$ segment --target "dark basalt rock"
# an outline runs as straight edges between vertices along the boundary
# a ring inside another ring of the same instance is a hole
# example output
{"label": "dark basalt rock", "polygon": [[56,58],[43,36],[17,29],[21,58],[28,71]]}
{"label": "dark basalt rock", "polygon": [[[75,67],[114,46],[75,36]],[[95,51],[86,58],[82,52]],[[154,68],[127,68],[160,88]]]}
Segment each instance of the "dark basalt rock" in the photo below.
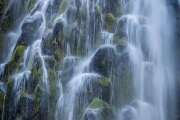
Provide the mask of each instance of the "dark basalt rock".
{"label": "dark basalt rock", "polygon": [[17,111],[20,111],[21,116],[23,120],[32,120],[34,116],[34,110],[33,110],[35,103],[35,101],[24,96],[24,98],[23,96],[20,100],[19,108],[18,106],[19,110]]}
{"label": "dark basalt rock", "polygon": [[64,86],[73,76],[75,71],[74,67],[72,67],[64,71],[63,72],[61,75],[61,81]]}
{"label": "dark basalt rock", "polygon": [[[113,38],[117,38],[115,39],[119,38],[120,41],[121,38],[125,38],[126,36],[126,30],[125,32],[126,28],[125,30],[126,27],[127,19],[128,18],[124,17],[120,19],[119,18],[117,25],[114,36],[116,36]],[[116,42],[117,41],[118,41],[117,39]]]}
{"label": "dark basalt rock", "polygon": [[61,22],[57,22],[53,30],[53,36],[56,37],[58,36],[59,32],[63,31],[63,26],[64,28],[63,22],[59,21]]}
{"label": "dark basalt rock", "polygon": [[31,16],[25,20],[24,25],[23,23],[21,30],[22,28],[22,33],[17,43],[17,47],[19,45],[28,46],[32,44],[37,38],[38,40],[38,36],[35,34],[39,31],[38,30],[42,23],[43,19],[41,14],[39,12],[39,14]]}
{"label": "dark basalt rock", "polygon": [[122,40],[120,40],[116,45],[116,50],[119,54],[120,53],[124,52],[127,47],[127,43],[125,42],[128,42],[124,39]]}
{"label": "dark basalt rock", "polygon": [[84,120],[98,120],[95,115],[91,110],[87,110],[85,116],[84,115]]}
{"label": "dark basalt rock", "polygon": [[92,59],[91,63],[90,64],[90,71],[94,71],[98,73],[103,76],[108,77],[110,76],[111,69],[116,62],[116,55],[113,47],[103,47],[101,48],[97,51]]}
{"label": "dark basalt rock", "polygon": [[[106,5],[104,10],[107,13],[109,12],[112,13],[117,16],[120,14],[120,11],[118,11],[118,7],[120,7],[120,3],[119,0],[105,0],[105,4]],[[118,11],[118,12],[117,11]]]}
{"label": "dark basalt rock", "polygon": [[123,120],[132,120],[133,119],[133,115],[132,110],[130,107],[126,107],[122,113]]}
{"label": "dark basalt rock", "polygon": [[63,52],[61,51],[63,47],[64,43],[63,45],[63,26],[64,28],[63,22],[59,21],[61,22],[57,22],[54,28],[52,33],[49,33],[44,39],[43,37],[42,46],[42,53],[47,55],[51,55],[49,56],[53,55],[56,61],[57,60],[59,61],[63,55]]}
{"label": "dark basalt rock", "polygon": [[76,21],[77,17],[77,9],[74,7],[70,6],[68,9],[66,15],[67,13],[67,19],[68,23],[72,23]]}

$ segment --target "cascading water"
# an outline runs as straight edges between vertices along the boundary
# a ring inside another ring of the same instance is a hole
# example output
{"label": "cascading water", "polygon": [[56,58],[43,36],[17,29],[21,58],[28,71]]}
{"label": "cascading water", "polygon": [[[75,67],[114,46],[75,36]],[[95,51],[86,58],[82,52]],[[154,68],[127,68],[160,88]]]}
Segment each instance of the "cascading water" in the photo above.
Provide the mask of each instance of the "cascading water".
{"label": "cascading water", "polygon": [[[125,1],[121,1],[124,3],[122,6],[128,6],[124,9],[125,12],[121,19],[125,19],[126,21],[125,25],[126,37],[128,41],[128,47],[133,68],[134,91],[134,97],[137,101],[137,106],[129,107],[132,111],[132,119],[137,120],[168,120],[173,119],[170,112],[175,113],[175,104],[174,77],[173,78],[174,69],[172,51],[174,35],[173,21],[171,12],[169,9],[165,0],[150,0],[152,1],[144,0],[146,1],[140,0],[130,0],[129,3]],[[128,111],[126,107],[122,112],[122,117],[125,112]]]}
{"label": "cascading water", "polygon": [[[173,44],[175,39],[175,24],[173,11],[166,0],[27,0],[26,2],[14,0],[8,0],[5,4],[0,3],[3,7],[3,13],[0,22],[2,25],[0,39],[3,39],[2,48],[0,42],[0,48],[3,52],[0,61],[0,104],[0,109],[1,118],[5,120],[30,120],[108,120],[176,120],[176,102],[174,80],[174,48]],[[7,52],[6,48],[11,49]],[[21,14],[21,5],[23,11]],[[2,12],[0,6],[0,13]]]}

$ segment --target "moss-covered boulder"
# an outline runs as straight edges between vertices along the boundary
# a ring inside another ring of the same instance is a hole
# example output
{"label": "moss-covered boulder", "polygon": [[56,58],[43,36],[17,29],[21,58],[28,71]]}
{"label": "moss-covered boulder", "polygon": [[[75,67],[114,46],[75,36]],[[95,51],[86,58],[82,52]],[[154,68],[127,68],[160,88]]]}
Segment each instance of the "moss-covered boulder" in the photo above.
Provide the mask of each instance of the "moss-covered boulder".
{"label": "moss-covered boulder", "polygon": [[91,71],[94,71],[103,76],[108,77],[109,77],[111,73],[111,69],[114,65],[116,62],[116,55],[115,51],[113,47],[103,47],[99,49],[95,54],[91,61],[90,66]]}
{"label": "moss-covered boulder", "polygon": [[98,98],[94,98],[93,100],[88,107],[85,112],[84,119],[85,120],[113,120],[115,119],[113,109],[113,107],[105,102]]}
{"label": "moss-covered boulder", "polygon": [[126,26],[127,18],[123,17],[124,18],[120,18],[118,21],[115,32],[113,37],[113,41],[116,45],[119,41],[121,41],[122,38],[126,38],[126,30],[125,32],[126,28],[125,30]]}
{"label": "moss-covered boulder", "polygon": [[108,78],[111,77],[112,86],[114,94],[113,98],[112,96],[113,105],[118,106],[124,105],[125,104],[131,101],[132,97],[133,89],[132,70],[131,63],[130,65],[129,53],[124,49],[126,49],[126,45],[125,41],[121,40],[116,46],[116,50],[115,48],[110,46],[108,47],[103,47],[98,50],[95,54],[90,63],[90,71],[93,71],[103,76]]}
{"label": "moss-covered boulder", "polygon": [[81,119],[81,118],[83,115],[83,113],[88,106],[92,101],[95,98],[99,98],[107,103],[110,103],[110,101],[112,94],[112,86],[111,82],[108,78],[104,77],[96,76],[88,76],[86,77],[82,80],[86,82],[84,84],[80,90],[76,91],[75,101],[74,108],[74,115],[75,119]]}

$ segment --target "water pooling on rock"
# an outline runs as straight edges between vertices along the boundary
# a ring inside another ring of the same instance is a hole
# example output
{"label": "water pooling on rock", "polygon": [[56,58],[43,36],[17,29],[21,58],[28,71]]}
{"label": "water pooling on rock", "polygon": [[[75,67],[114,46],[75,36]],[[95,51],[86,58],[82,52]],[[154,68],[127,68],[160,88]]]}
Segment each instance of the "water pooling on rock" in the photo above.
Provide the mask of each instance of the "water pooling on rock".
{"label": "water pooling on rock", "polygon": [[163,0],[29,0],[23,1],[3,0],[0,4],[0,21],[1,29],[0,38],[2,42],[0,44],[0,103],[0,112],[2,120],[176,120],[180,119],[177,114],[180,108],[177,104],[180,98],[177,89],[180,84],[178,77],[178,57],[179,53],[174,51],[179,51],[178,42],[179,17],[178,10],[179,12],[178,0],[173,0],[169,1]]}

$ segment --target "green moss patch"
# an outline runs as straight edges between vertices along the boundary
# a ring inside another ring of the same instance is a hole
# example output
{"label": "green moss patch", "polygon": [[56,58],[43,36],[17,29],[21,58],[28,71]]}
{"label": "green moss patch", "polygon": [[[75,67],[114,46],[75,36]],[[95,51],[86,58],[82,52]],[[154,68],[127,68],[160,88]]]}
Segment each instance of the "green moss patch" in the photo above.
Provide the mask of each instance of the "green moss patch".
{"label": "green moss patch", "polygon": [[6,64],[4,72],[4,77],[6,77],[10,74],[12,74],[19,69],[18,68],[18,67],[23,58],[24,50],[27,48],[23,46],[18,46],[15,50],[11,60],[10,62]]}
{"label": "green moss patch", "polygon": [[69,4],[67,0],[64,0],[61,2],[60,9],[59,13],[63,13],[67,8]]}
{"label": "green moss patch", "polygon": [[88,107],[89,108],[101,108],[105,105],[106,105],[108,104],[98,98],[94,98],[93,100]]}
{"label": "green moss patch", "polygon": [[114,32],[115,30],[116,19],[115,18],[113,15],[114,14],[109,13],[105,15],[105,29],[110,32]]}
{"label": "green moss patch", "polygon": [[111,84],[108,78],[106,77],[101,78],[103,79],[96,79],[95,82],[99,85],[103,86],[104,87],[108,87],[110,84],[111,86]]}

